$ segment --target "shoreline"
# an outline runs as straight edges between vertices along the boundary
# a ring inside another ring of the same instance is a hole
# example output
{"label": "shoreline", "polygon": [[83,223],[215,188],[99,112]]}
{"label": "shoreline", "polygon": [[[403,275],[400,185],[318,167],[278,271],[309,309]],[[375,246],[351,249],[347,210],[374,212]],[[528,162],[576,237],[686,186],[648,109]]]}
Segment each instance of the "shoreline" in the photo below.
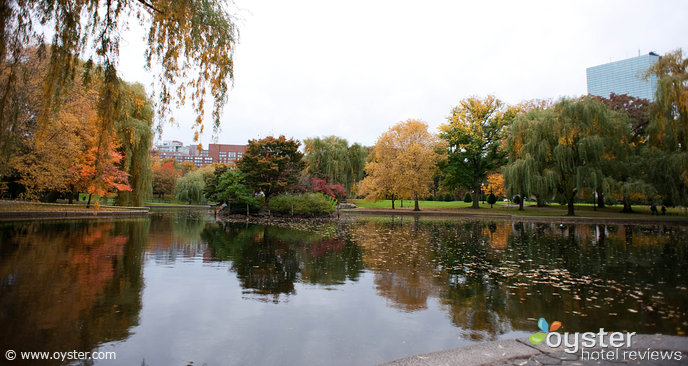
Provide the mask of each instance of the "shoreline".
{"label": "shoreline", "polygon": [[105,210],[101,211],[85,210],[76,210],[72,211],[4,211],[0,212],[0,221],[30,220],[37,219],[90,219],[97,218],[120,217],[140,217],[149,215],[149,211],[145,210]]}
{"label": "shoreline", "polygon": [[513,215],[500,213],[478,212],[472,213],[441,210],[416,211],[395,209],[361,208],[340,210],[343,215],[363,215],[416,216],[479,219],[477,220],[490,219],[535,222],[552,222],[568,224],[582,223],[595,224],[654,224],[677,225],[688,226],[688,217],[676,216],[665,216],[661,218],[656,218],[610,217],[563,216],[529,216]]}

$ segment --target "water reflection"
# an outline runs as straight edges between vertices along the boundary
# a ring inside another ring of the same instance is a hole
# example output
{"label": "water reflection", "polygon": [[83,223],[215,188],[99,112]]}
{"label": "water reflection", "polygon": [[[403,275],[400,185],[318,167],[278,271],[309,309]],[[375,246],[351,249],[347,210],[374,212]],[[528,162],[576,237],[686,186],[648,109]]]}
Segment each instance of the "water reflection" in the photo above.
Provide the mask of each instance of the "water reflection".
{"label": "water reflection", "polygon": [[142,275],[142,253],[148,233],[148,222],[143,219],[108,223],[92,221],[88,222],[51,223],[47,222],[25,222],[13,224],[0,223],[0,294],[0,323],[3,329],[0,333],[0,344],[8,349],[54,351],[79,350],[83,351],[93,349],[103,342],[126,339],[129,335],[129,329],[138,323],[138,315],[141,308]]}
{"label": "water reflection", "polygon": [[522,336],[534,331],[537,317],[561,321],[566,332],[600,329],[683,335],[688,327],[688,231],[687,227],[540,223],[501,221],[465,221],[415,218],[383,217],[299,229],[282,227],[214,222],[206,210],[155,211],[150,218],[104,221],[26,222],[0,224],[0,344],[8,349],[57,351],[105,349],[117,351],[122,364],[181,364],[192,361],[196,364],[315,364],[319,363],[368,364],[483,340]]}
{"label": "water reflection", "polygon": [[540,223],[421,221],[413,221],[405,225],[398,220],[380,219],[357,224],[355,228],[358,243],[365,248],[364,259],[367,267],[375,272],[375,281],[379,294],[390,300],[392,306],[407,311],[425,309],[428,297],[438,296],[449,312],[452,323],[463,330],[463,337],[474,340],[494,339],[512,329],[533,329],[533,320],[542,317],[561,320],[568,331],[585,331],[601,327],[651,333],[683,334],[688,326],[688,295],[685,278],[688,268],[687,234],[685,227],[645,226],[571,225]]}
{"label": "water reflection", "polygon": [[[291,295],[295,293],[294,284],[300,282],[323,285],[332,285],[341,284],[348,280],[355,281],[363,269],[360,249],[345,238],[309,231],[270,226],[216,223],[206,227],[201,236],[210,249],[206,260],[232,261],[231,269],[236,272],[244,290],[244,295],[264,301],[279,302],[281,295]],[[323,230],[329,233],[333,230]]]}

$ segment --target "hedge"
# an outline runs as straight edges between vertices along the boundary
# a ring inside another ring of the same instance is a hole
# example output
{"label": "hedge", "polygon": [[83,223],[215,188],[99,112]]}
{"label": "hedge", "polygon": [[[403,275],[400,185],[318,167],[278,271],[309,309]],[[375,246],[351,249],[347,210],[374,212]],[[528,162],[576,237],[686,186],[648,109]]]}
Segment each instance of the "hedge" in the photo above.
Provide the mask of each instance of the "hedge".
{"label": "hedge", "polygon": [[270,198],[269,205],[270,210],[278,214],[287,215],[308,216],[307,217],[328,215],[334,212],[336,205],[336,201],[330,197],[319,193],[308,193],[299,195],[283,194]]}

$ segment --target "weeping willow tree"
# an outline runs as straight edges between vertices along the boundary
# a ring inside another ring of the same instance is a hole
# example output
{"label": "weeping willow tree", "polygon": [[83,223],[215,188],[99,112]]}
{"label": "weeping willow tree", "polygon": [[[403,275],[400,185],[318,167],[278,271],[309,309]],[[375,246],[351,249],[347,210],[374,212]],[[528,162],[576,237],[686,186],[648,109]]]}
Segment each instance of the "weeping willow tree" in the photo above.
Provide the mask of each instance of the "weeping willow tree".
{"label": "weeping willow tree", "polygon": [[688,204],[688,58],[683,58],[682,50],[678,49],[665,55],[654,65],[648,70],[648,74],[656,74],[659,78],[655,101],[651,111],[650,123],[648,129],[651,146],[646,153],[649,157],[648,169],[659,192],[670,205],[679,204],[684,205]]}
{"label": "weeping willow tree", "polygon": [[513,129],[510,143],[514,158],[504,170],[506,183],[511,192],[530,194],[557,194],[567,203],[569,216],[575,215],[574,202],[577,195],[583,188],[600,189],[608,178],[603,169],[603,161],[614,158],[607,153],[615,149],[614,145],[622,142],[627,131],[623,122],[613,116],[602,103],[589,97],[584,97],[579,99],[563,99],[548,110],[535,110],[520,118]]}
{"label": "weeping willow tree", "polygon": [[[546,167],[550,162],[545,155],[542,159],[536,159],[532,151],[536,150],[537,146],[532,146],[535,141],[544,139],[544,135],[538,138],[530,136],[534,124],[546,124],[545,119],[554,119],[554,113],[548,110],[536,109],[515,118],[510,128],[507,140],[507,150],[509,154],[509,163],[502,168],[507,192],[510,197],[517,195],[521,198],[519,202],[519,210],[524,210],[524,198],[535,196],[537,200],[538,206],[544,206],[546,202],[552,198],[556,185],[555,173]],[[526,147],[526,143],[531,145]]]}
{"label": "weeping willow tree", "polygon": [[152,172],[149,152],[152,144],[153,136],[152,126],[153,120],[153,113],[152,104],[147,97],[144,87],[140,84],[129,84],[123,83],[118,103],[121,107],[117,125],[118,137],[121,144],[120,148],[123,156],[122,169],[130,175],[128,181],[132,191],[119,191],[116,202],[121,205],[134,206],[141,206],[145,200],[152,195]]}
{"label": "weeping willow tree", "polygon": [[[235,23],[228,10],[228,3],[221,0],[122,0],[118,1],[82,0],[0,0],[0,61],[4,66],[0,80],[0,127],[3,135],[16,133],[20,115],[14,112],[16,96],[20,88],[22,75],[27,72],[20,67],[27,49],[45,46],[46,34],[50,34],[49,48],[50,62],[42,93],[42,116],[37,123],[48,120],[60,107],[60,96],[68,90],[76,74],[80,59],[87,59],[85,70],[87,77],[91,69],[103,73],[103,81],[99,89],[100,101],[98,108],[99,124],[97,141],[96,176],[101,176],[105,168],[103,162],[109,161],[110,147],[115,136],[119,80],[118,62],[122,30],[127,29],[128,21],[134,21],[148,27],[147,36],[148,47],[145,53],[146,67],[154,73],[156,111],[160,130],[163,122],[170,119],[171,106],[185,101],[188,89],[191,103],[196,115],[194,136],[196,140],[203,131],[207,105],[212,105],[211,113],[214,129],[219,127],[221,110],[226,102],[229,85],[233,78],[233,56],[237,34]],[[3,152],[13,150],[3,145],[14,140],[3,136],[0,146]],[[0,175],[7,172],[6,159],[0,159]]]}
{"label": "weeping willow tree", "polygon": [[347,140],[336,136],[308,138],[304,140],[305,151],[304,158],[306,165],[306,172],[311,175],[320,178],[325,179],[331,184],[342,184],[350,193],[352,186],[363,178],[366,159],[368,155],[368,149],[356,143],[349,145]]}

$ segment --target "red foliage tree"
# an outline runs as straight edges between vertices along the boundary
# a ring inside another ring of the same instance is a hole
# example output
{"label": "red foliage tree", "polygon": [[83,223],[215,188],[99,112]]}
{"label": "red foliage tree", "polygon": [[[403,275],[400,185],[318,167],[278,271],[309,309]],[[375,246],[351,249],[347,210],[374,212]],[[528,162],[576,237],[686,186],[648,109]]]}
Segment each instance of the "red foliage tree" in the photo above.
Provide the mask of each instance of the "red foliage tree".
{"label": "red foliage tree", "polygon": [[343,199],[346,195],[346,190],[343,186],[339,184],[329,185],[327,184],[326,180],[317,178],[312,178],[313,190],[315,192],[319,192],[330,196],[338,200]]}

